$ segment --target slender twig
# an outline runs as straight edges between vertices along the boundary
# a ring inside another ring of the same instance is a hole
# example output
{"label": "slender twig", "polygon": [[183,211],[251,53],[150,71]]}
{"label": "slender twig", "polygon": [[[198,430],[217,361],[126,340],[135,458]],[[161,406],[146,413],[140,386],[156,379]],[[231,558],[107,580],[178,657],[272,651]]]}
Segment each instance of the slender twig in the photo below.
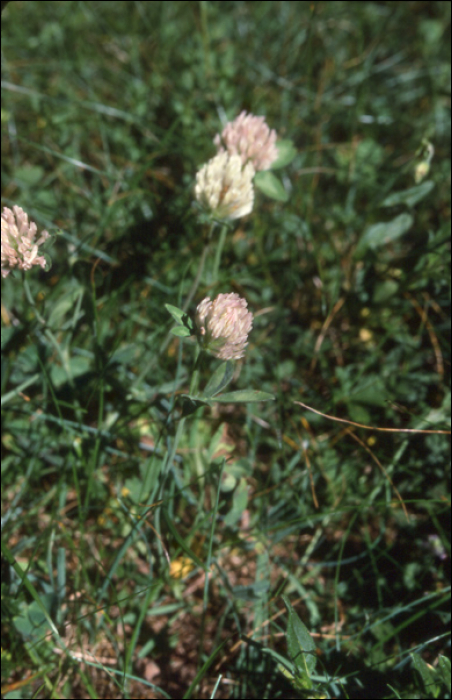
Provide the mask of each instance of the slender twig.
{"label": "slender twig", "polygon": [[370,426],[325,414],[299,401],[294,401],[294,403],[299,405],[316,414],[330,420],[356,426],[365,429],[383,432],[404,433],[441,434],[451,434],[451,430],[429,430],[419,429],[397,428],[385,428]]}

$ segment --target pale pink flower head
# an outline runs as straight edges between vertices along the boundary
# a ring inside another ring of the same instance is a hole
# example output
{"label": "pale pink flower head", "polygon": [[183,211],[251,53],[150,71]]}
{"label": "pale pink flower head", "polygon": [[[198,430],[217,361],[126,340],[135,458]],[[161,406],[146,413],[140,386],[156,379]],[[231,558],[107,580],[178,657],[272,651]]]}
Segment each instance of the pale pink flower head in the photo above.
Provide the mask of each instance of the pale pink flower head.
{"label": "pale pink flower head", "polygon": [[38,256],[38,248],[49,236],[48,232],[44,230],[36,241],[37,225],[33,222],[29,221],[28,216],[23,209],[15,205],[12,210],[4,206],[1,216],[1,274],[4,279],[12,269],[30,270],[33,265],[39,265],[45,270],[47,260],[42,256]]}
{"label": "pale pink flower head", "polygon": [[201,347],[219,359],[224,360],[236,360],[243,357],[248,343],[248,335],[252,329],[253,317],[252,313],[247,310],[247,302],[236,293],[219,294],[212,302],[210,298],[205,298],[197,307],[195,321],[198,337]]}
{"label": "pale pink flower head", "polygon": [[263,116],[256,116],[243,112],[233,121],[226,124],[221,134],[215,136],[214,143],[220,152],[226,151],[231,154],[239,154],[244,164],[252,161],[255,171],[267,170],[278,157],[278,150],[275,144],[277,136],[275,130],[270,130]]}
{"label": "pale pink flower head", "polygon": [[226,152],[218,154],[200,169],[196,175],[195,194],[196,199],[201,205],[213,218],[223,220],[241,218],[252,211],[254,200],[254,194],[253,179],[255,172],[253,165],[249,163],[242,167],[242,159],[237,155],[231,155]]}

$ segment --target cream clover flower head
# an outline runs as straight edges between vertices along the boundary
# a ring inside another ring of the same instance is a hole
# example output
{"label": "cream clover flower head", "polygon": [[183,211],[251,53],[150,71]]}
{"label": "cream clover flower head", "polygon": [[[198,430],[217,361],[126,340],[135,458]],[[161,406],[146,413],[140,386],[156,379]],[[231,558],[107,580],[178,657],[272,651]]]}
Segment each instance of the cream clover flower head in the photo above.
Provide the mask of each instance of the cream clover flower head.
{"label": "cream clover flower head", "polygon": [[254,200],[254,189],[252,181],[255,173],[253,165],[249,162],[242,168],[242,159],[237,155],[231,155],[225,151],[218,154],[200,169],[196,175],[195,196],[202,207],[210,213],[213,218],[222,220],[239,218],[248,214],[252,211]]}
{"label": "cream clover flower head", "polygon": [[275,130],[270,130],[263,116],[255,116],[244,111],[233,121],[226,124],[221,134],[216,135],[214,142],[220,153],[226,151],[231,154],[239,154],[244,164],[252,161],[255,171],[268,170],[278,156],[278,150],[275,144],[277,136]]}
{"label": "cream clover flower head", "polygon": [[236,360],[242,358],[245,353],[245,349],[248,344],[248,335],[252,329],[253,319],[252,313],[247,310],[247,302],[236,293],[219,294],[212,302],[210,298],[206,298],[197,306],[195,321],[199,342],[203,349],[221,360]]}
{"label": "cream clover flower head", "polygon": [[17,267],[22,270],[29,270],[34,265],[40,265],[44,270],[47,262],[43,256],[38,256],[38,248],[50,235],[47,231],[43,231],[36,241],[37,225],[33,222],[29,221],[28,216],[23,209],[15,205],[12,210],[4,206],[1,216],[1,274],[4,279],[11,270]]}

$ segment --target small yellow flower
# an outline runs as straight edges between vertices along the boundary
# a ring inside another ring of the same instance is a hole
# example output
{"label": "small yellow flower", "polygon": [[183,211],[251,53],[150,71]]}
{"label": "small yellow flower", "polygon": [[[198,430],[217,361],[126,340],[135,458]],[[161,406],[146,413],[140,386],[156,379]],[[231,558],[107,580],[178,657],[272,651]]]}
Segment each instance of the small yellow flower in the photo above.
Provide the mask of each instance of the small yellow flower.
{"label": "small yellow flower", "polygon": [[186,577],[193,569],[194,565],[191,559],[187,557],[183,556],[171,562],[170,567],[170,577],[176,579],[182,579]]}
{"label": "small yellow flower", "polygon": [[363,328],[359,330],[359,336],[361,341],[365,343],[369,343],[373,338],[373,334],[369,329]]}

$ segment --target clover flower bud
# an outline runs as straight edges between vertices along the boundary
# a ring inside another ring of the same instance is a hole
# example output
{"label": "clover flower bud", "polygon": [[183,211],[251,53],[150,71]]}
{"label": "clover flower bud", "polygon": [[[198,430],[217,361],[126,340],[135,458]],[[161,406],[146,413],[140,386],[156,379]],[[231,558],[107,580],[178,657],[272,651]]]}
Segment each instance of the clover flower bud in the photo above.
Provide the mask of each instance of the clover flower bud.
{"label": "clover flower bud", "polygon": [[414,171],[414,179],[417,184],[421,182],[428,174],[430,170],[431,161],[432,161],[435,151],[433,146],[427,139],[423,139],[422,146],[422,160],[419,162],[417,164]]}
{"label": "clover flower bud", "polygon": [[430,169],[430,163],[427,161],[422,161],[416,165],[414,175],[414,179],[416,184],[420,183],[428,174]]}
{"label": "clover flower bud", "polygon": [[269,169],[271,165],[278,157],[278,150],[275,144],[277,136],[275,130],[270,130],[263,116],[256,116],[243,112],[233,121],[226,124],[221,134],[216,135],[214,142],[220,153],[226,151],[231,154],[239,154],[244,164],[251,162],[256,171]]}
{"label": "clover flower bud", "polygon": [[222,220],[239,218],[251,212],[253,207],[254,197],[253,179],[255,172],[253,165],[249,163],[242,167],[241,157],[224,152],[218,154],[199,170],[196,177],[195,192],[195,197],[202,207],[210,213],[213,218]]}
{"label": "clover flower bud", "polygon": [[252,313],[247,310],[247,302],[236,293],[220,294],[212,301],[209,297],[201,301],[196,310],[195,321],[199,342],[202,348],[221,360],[236,360],[242,358],[245,353],[245,349],[248,344],[248,335],[252,329],[253,317]]}
{"label": "clover flower bud", "polygon": [[3,278],[7,277],[10,271],[16,267],[23,270],[29,270],[34,265],[40,265],[44,270],[47,262],[43,256],[38,256],[38,247],[50,236],[47,231],[43,230],[40,236],[36,241],[37,225],[33,222],[29,221],[28,216],[23,209],[15,205],[12,210],[4,206],[1,216],[1,273]]}

